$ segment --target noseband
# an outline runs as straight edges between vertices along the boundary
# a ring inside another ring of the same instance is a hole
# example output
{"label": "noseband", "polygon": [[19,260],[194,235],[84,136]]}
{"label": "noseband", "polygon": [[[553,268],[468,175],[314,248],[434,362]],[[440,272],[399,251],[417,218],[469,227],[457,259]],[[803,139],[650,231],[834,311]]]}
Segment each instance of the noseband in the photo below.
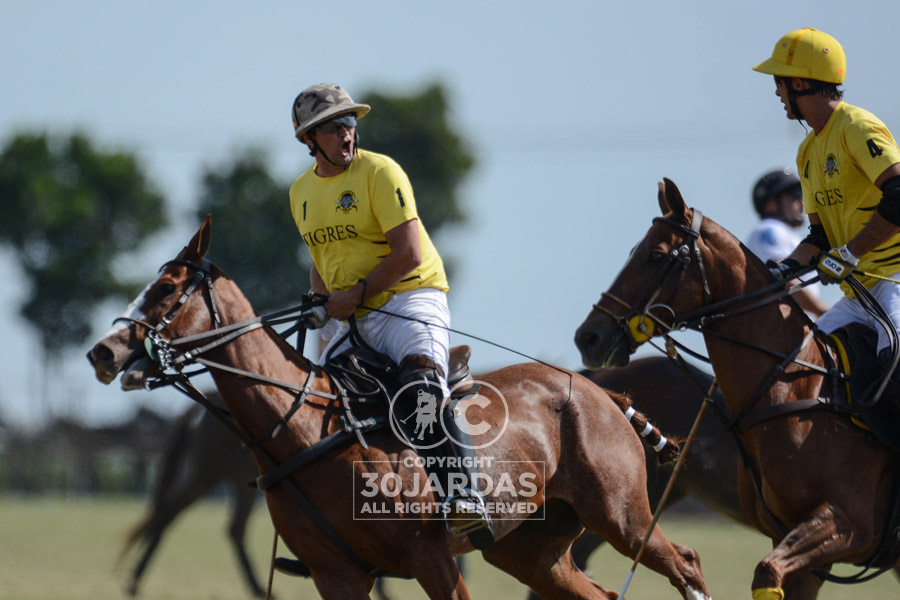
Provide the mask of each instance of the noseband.
{"label": "noseband", "polygon": [[[643,297],[633,305],[614,295],[604,291],[600,299],[607,298],[623,307],[628,311],[625,315],[618,315],[597,303],[593,304],[593,308],[611,317],[621,326],[628,342],[631,353],[653,336],[657,325],[664,330],[670,330],[676,327],[676,316],[673,308],[668,305],[655,303],[656,299],[675,274],[687,269],[694,256],[698,265],[704,298],[704,303],[709,299],[710,291],[701,255],[696,243],[700,236],[703,216],[699,210],[694,209],[691,224],[687,225],[669,217],[659,217],[652,219],[654,223],[660,222],[682,231],[686,235],[681,244],[666,255],[667,264]],[[670,325],[650,312],[654,309],[662,309],[672,314],[673,321]]]}

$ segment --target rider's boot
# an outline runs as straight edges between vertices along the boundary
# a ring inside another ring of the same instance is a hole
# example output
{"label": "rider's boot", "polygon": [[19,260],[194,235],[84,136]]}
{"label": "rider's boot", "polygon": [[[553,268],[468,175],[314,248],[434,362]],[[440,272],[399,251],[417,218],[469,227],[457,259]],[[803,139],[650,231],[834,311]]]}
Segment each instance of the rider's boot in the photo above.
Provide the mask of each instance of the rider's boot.
{"label": "rider's boot", "polygon": [[477,461],[467,420],[459,407],[459,399],[449,401],[443,412],[443,421],[448,437],[445,446],[455,458],[462,485],[449,485],[445,506],[446,524],[449,532],[456,537],[468,535],[475,548],[482,550],[493,544],[494,538],[490,516],[479,488]]}
{"label": "rider's boot", "polygon": [[[445,501],[442,507],[448,530],[453,536],[461,536],[477,533],[469,538],[477,549],[487,548],[494,540],[483,498],[477,491],[477,482],[474,477],[476,471],[471,438],[464,423],[462,429],[455,419],[444,410],[444,424],[449,434],[463,445],[447,440],[438,417],[443,401],[443,389],[440,382],[441,370],[430,358],[420,355],[409,355],[402,361],[399,378],[404,389],[398,398],[394,412],[406,438],[424,459],[429,476],[438,480]],[[460,469],[448,467],[448,462],[460,462]],[[421,411],[428,398],[430,408],[433,412]],[[427,419],[421,419],[422,413],[426,413]],[[426,423],[434,424],[433,431]],[[455,482],[456,491],[450,489]]]}

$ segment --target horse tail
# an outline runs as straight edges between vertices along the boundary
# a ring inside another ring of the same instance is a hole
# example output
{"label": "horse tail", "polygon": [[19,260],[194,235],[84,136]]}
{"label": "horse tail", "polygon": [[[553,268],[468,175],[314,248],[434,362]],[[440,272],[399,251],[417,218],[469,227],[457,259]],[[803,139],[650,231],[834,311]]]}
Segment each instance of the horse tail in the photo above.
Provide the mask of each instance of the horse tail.
{"label": "horse tail", "polygon": [[635,431],[641,438],[646,445],[654,450],[660,464],[676,461],[680,451],[680,440],[667,437],[642,413],[633,408],[631,400],[628,396],[607,390],[608,394],[625,414]]}
{"label": "horse tail", "polygon": [[127,535],[118,559],[118,563],[122,562],[132,548],[141,540],[147,537],[151,531],[158,512],[166,494],[176,479],[183,452],[191,436],[192,424],[197,413],[203,407],[191,406],[182,416],[178,418],[169,437],[163,454],[158,478],[154,487],[151,506],[145,517],[130,529]]}

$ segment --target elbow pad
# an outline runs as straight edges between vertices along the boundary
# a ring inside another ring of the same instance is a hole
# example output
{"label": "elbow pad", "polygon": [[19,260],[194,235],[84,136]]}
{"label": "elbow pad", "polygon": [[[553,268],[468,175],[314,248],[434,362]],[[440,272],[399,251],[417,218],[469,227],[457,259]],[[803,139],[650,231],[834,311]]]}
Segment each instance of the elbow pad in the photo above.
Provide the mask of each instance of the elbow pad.
{"label": "elbow pad", "polygon": [[822,224],[810,225],[809,228],[810,234],[800,243],[808,243],[813,245],[820,249],[821,251],[826,252],[831,249],[831,246],[824,228]]}
{"label": "elbow pad", "polygon": [[900,176],[895,176],[885,181],[882,187],[883,196],[876,210],[887,221],[895,225],[900,226]]}

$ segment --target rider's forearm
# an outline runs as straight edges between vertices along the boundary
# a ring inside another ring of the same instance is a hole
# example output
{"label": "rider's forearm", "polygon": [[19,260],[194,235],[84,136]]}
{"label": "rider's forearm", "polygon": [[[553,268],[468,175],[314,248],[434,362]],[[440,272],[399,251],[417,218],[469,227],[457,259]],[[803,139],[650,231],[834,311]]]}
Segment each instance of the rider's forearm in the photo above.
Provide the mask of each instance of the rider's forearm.
{"label": "rider's forearm", "polygon": [[807,265],[811,264],[811,260],[821,252],[819,248],[813,244],[804,242],[797,246],[797,247],[785,260],[789,259],[796,260],[799,265]]}
{"label": "rider's forearm", "polygon": [[870,252],[884,243],[899,232],[900,234],[900,226],[895,225],[882,217],[879,213],[875,212],[872,217],[862,230],[849,242],[847,243],[847,247],[853,255],[859,258]]}

